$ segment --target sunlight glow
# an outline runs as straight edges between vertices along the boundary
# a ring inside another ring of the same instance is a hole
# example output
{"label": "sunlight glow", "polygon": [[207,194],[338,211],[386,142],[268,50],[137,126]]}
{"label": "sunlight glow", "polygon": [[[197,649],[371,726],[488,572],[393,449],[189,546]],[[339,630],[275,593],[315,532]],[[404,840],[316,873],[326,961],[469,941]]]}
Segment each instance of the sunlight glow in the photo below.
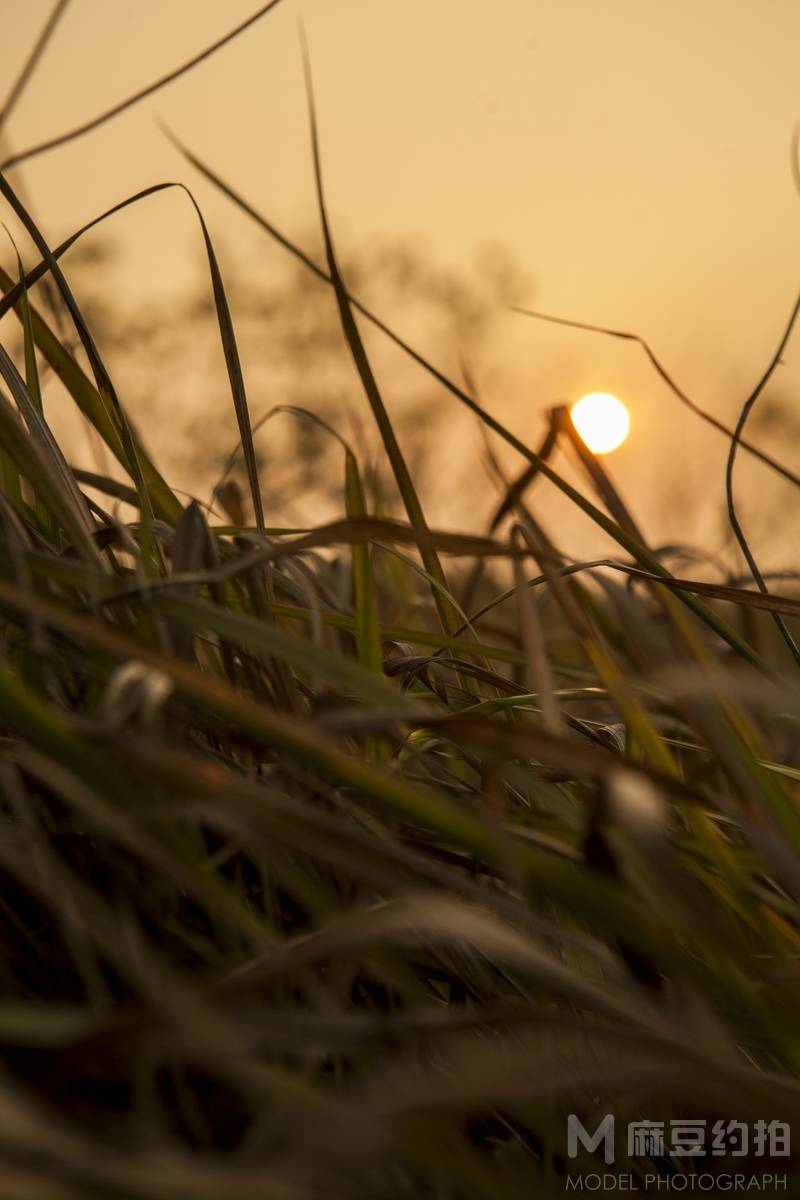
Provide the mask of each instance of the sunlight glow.
{"label": "sunlight glow", "polygon": [[583,397],[572,406],[570,414],[573,423],[586,446],[595,454],[609,453],[619,447],[627,437],[630,429],[630,416],[624,404],[614,395],[606,393],[593,393]]}

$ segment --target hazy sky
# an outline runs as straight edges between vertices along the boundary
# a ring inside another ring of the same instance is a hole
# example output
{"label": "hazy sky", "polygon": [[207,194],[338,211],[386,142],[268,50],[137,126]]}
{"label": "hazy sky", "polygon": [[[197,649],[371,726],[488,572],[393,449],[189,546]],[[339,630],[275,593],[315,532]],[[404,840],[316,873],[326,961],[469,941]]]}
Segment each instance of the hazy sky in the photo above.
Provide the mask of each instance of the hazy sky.
{"label": "hazy sky", "polygon": [[[150,183],[174,177],[191,183],[223,248],[244,236],[245,222],[186,166],[155,126],[156,115],[277,223],[298,234],[316,219],[296,22],[306,24],[315,77],[329,205],[343,250],[381,234],[407,237],[446,262],[466,262],[482,244],[504,242],[532,282],[530,302],[551,312],[637,331],[648,338],[696,399],[730,421],[776,343],[800,282],[800,206],[789,167],[790,137],[800,113],[800,4],[792,0],[428,0],[285,0],[272,14],[187,76],[104,128],[20,168],[46,234],[54,241],[108,205]],[[34,80],[9,123],[6,140],[15,150],[71,126],[153,79],[251,13],[255,0],[73,0]],[[644,469],[677,450],[683,479],[722,478],[725,442],[682,413],[680,435],[669,437],[676,404],[637,359],[635,348],[533,324],[509,313],[502,334],[523,376],[548,388],[530,404],[537,409],[581,389],[627,387],[637,435],[627,453]],[[128,294],[164,293],[196,276],[200,244],[185,200],[173,195],[148,202],[115,223],[123,249],[120,270]],[[0,0],[4,77],[10,81],[49,9],[51,0]],[[800,381],[791,345],[782,383]]]}

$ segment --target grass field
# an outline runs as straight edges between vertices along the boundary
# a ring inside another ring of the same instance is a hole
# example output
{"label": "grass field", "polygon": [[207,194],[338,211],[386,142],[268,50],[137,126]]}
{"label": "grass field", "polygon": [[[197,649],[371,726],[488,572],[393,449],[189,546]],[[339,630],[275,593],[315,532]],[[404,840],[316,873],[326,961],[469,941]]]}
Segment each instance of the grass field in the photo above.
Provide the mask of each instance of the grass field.
{"label": "grass field", "polygon": [[[600,461],[583,448],[562,409],[535,451],[412,351],[419,365],[519,454],[521,475],[498,500],[497,518],[485,537],[430,528],[358,330],[366,314],[339,272],[316,163],[327,262],[305,264],[326,278],[383,447],[391,502],[377,505],[359,458],[341,437],[341,519],[308,531],[273,530],[262,496],[247,399],[222,275],[204,225],[210,280],[241,442],[247,489],[220,491],[217,515],[174,494],[132,429],[60,262],[71,242],[51,249],[6,175],[0,175],[5,203],[37,247],[41,265],[0,273],[0,314],[16,313],[23,347],[17,362],[0,348],[0,612],[0,823],[0,1197],[17,1200],[357,1197],[551,1198],[604,1171],[642,1191],[661,1192],[674,1174],[707,1178],[704,1195],[729,1191],[714,1173],[779,1174],[800,1194],[782,1127],[800,1124],[800,708],[793,637],[800,600],[756,586],[675,577],[644,536]],[[583,1147],[568,1157],[568,1114],[592,1131],[606,1112],[618,1121],[705,1122],[708,1155],[633,1153],[618,1133],[615,1163]],[[119,464],[125,483],[72,469],[47,426],[43,369],[57,377]],[[536,487],[544,476],[616,542],[617,557],[575,564],[551,542]],[[580,491],[551,465],[554,445],[569,447],[585,474]],[[71,335],[58,337],[35,284],[47,275]],[[741,435],[759,385],[732,439],[732,455],[753,451]],[[303,254],[252,212],[294,254]]]}

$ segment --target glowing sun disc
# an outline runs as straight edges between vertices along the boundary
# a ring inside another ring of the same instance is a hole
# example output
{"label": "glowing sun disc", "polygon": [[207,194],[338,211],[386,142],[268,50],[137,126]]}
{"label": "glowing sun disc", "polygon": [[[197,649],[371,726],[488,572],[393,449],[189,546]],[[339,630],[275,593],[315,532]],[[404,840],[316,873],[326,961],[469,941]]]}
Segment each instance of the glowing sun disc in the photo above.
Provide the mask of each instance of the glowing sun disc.
{"label": "glowing sun disc", "polygon": [[583,397],[572,406],[570,414],[573,423],[586,446],[595,454],[609,453],[619,447],[627,437],[630,429],[630,416],[624,404],[614,395],[606,393],[593,393]]}

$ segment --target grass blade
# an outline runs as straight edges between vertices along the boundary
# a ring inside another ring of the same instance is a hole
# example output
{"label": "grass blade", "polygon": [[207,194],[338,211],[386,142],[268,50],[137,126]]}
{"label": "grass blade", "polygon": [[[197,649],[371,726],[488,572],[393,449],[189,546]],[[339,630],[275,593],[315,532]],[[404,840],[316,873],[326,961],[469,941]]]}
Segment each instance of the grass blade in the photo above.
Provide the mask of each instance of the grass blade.
{"label": "grass blade", "polygon": [[86,122],[65,133],[51,138],[8,157],[0,166],[0,173],[54,148],[65,144],[99,127],[189,71],[244,32],[279,4],[281,0],[270,0],[249,17],[198,54],[160,78]]}
{"label": "grass blade", "polygon": [[19,74],[13,84],[0,110],[0,131],[8,119],[30,80],[51,38],[69,3],[69,0],[56,0],[50,13]]}
{"label": "grass blade", "polygon": [[[31,306],[30,311],[34,337],[41,352],[83,413],[95,428],[123,467],[129,471],[129,461],[118,422],[107,400],[86,375],[80,366],[62,344],[35,308]],[[136,446],[137,459],[141,464],[148,494],[159,517],[171,524],[178,519],[183,508],[137,441]],[[14,286],[13,281],[0,266],[0,284],[8,293]]]}
{"label": "grass blade", "polygon": [[[380,637],[376,589],[372,569],[371,549],[366,542],[352,546],[352,581],[355,607],[356,637],[359,661],[371,671],[382,672],[382,651]],[[346,450],[346,502],[348,516],[356,519],[368,516],[367,512],[363,486],[357,462],[351,451]]]}
{"label": "grass blade", "polygon": [[[349,303],[480,419],[491,430],[514,449],[552,483],[599,527],[628,552],[641,567],[668,580],[671,576],[662,563],[586,498],[554,469],[544,457],[536,453],[434,365],[401,338],[384,322],[359,301],[348,294]],[[169,133],[170,138],[184,156],[266,232],[319,278],[333,285],[333,279],[299,247],[260,214],[173,135]],[[682,601],[740,655],[755,665],[761,665],[758,656],[751,647],[704,605],[683,594]]]}
{"label": "grass blade", "polygon": [[[304,49],[307,94],[317,195],[330,275],[336,298],[343,330],[381,435],[394,476],[410,522],[421,529],[427,529],[424,513],[375,379],[351,309],[349,297],[339,270],[331,235],[323,191],[317,124],[308,56]],[[435,589],[433,595],[445,633],[452,633],[458,618],[441,590]],[[443,589],[447,589],[446,579],[435,548],[420,548],[425,568]]]}

